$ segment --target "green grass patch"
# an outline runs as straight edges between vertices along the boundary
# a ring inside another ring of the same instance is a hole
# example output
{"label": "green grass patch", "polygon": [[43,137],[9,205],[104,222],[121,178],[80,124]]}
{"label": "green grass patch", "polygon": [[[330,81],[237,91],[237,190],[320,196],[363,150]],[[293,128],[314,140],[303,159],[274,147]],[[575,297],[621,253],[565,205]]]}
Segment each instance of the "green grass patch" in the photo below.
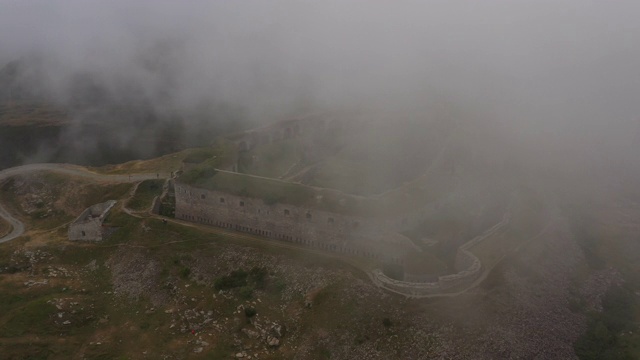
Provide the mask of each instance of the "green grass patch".
{"label": "green grass patch", "polygon": [[0,337],[14,337],[29,334],[36,334],[45,335],[55,332],[55,326],[51,318],[55,315],[56,309],[54,305],[47,303],[47,298],[41,298],[27,303],[23,306],[6,313],[3,323],[0,326]]}
{"label": "green grass patch", "polygon": [[137,211],[142,211],[148,209],[152,206],[153,199],[157,196],[161,195],[163,188],[164,180],[159,180],[146,180],[141,182],[138,186],[135,193],[132,198],[128,201],[126,206],[131,209]]}
{"label": "green grass patch", "polygon": [[232,271],[229,275],[221,277],[215,280],[214,285],[215,290],[229,290],[238,288],[238,296],[244,300],[248,300],[252,298],[254,289],[265,289],[268,272],[266,268],[260,267],[255,267],[248,271],[248,272],[242,269]]}
{"label": "green grass patch", "polygon": [[173,218],[174,216],[175,218],[175,211],[176,203],[175,196],[172,194],[167,194],[161,201],[159,211],[159,215],[160,215]]}
{"label": "green grass patch", "polygon": [[195,164],[199,164],[204,162],[212,158],[218,156],[219,152],[212,148],[196,148],[189,151],[187,151],[182,161],[182,162],[186,163]]}
{"label": "green grass patch", "polygon": [[214,283],[214,288],[217,290],[227,290],[239,287],[246,286],[247,282],[248,273],[241,269],[239,270],[232,271],[229,275],[216,279]]}
{"label": "green grass patch", "polygon": [[138,160],[127,162],[123,164],[111,165],[95,168],[91,168],[92,171],[105,174],[124,174],[147,173],[155,173],[159,172],[166,173],[180,170],[184,164],[208,164],[215,167],[224,167],[229,165],[235,157],[235,147],[229,142],[222,139],[218,139],[215,145],[211,147],[192,148],[169,154],[157,158],[146,160]]}
{"label": "green grass patch", "polygon": [[100,184],[92,184],[87,187],[86,195],[83,199],[85,208],[87,207],[110,200],[116,200],[121,199],[127,196],[133,185],[126,183],[119,184],[112,184],[108,185]]}
{"label": "green grass patch", "polygon": [[287,172],[292,165],[302,162],[302,156],[301,145],[298,139],[293,139],[273,142],[268,144],[261,145],[249,151],[242,153],[239,159],[239,171],[265,177],[278,178]]}

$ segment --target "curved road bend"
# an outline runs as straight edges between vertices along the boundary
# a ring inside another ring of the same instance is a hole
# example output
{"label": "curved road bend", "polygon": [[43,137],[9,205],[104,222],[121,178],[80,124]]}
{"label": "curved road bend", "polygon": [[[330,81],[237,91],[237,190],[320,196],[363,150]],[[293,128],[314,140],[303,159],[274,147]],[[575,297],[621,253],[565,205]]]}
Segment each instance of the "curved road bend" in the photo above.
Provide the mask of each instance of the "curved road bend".
{"label": "curved road bend", "polygon": [[[0,181],[13,176],[38,171],[51,171],[64,174],[98,180],[104,180],[116,182],[135,182],[150,179],[163,178],[167,178],[169,174],[162,173],[111,175],[95,173],[90,171],[83,167],[69,164],[30,164],[11,168],[0,171]],[[0,204],[0,218],[2,218],[11,224],[12,228],[11,232],[0,239],[0,243],[6,242],[14,239],[22,235],[25,230],[24,224],[19,220],[15,218]]]}

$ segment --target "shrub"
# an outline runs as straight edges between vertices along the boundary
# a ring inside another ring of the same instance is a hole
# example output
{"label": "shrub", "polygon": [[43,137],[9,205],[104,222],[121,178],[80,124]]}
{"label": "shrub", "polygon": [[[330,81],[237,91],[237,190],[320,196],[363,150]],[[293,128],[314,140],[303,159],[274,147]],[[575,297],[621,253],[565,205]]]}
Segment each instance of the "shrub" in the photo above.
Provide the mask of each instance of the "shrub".
{"label": "shrub", "polygon": [[255,282],[255,286],[259,289],[263,289],[265,285],[265,280],[268,273],[268,271],[263,267],[253,267],[250,271],[249,273],[251,280]]}
{"label": "shrub", "polygon": [[232,272],[227,276],[217,279],[214,283],[214,288],[217,290],[226,290],[243,286],[247,286],[247,277],[248,275],[246,271],[242,270],[237,270]]}
{"label": "shrub", "polygon": [[247,318],[251,318],[255,316],[257,313],[256,309],[252,307],[246,307],[244,310],[245,315]]}
{"label": "shrub", "polygon": [[393,325],[391,321],[388,317],[385,317],[382,322],[384,326],[384,327],[388,328],[392,326]]}
{"label": "shrub", "polygon": [[244,286],[239,289],[239,297],[244,300],[248,300],[252,298],[253,288],[250,286]]}

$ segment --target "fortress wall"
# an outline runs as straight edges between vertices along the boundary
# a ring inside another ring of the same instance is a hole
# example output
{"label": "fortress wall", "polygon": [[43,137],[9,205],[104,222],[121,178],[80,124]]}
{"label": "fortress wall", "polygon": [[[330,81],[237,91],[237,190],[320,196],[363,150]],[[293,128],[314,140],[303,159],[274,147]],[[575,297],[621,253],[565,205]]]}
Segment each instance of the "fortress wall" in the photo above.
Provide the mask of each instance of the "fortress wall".
{"label": "fortress wall", "polygon": [[437,281],[429,282],[411,281],[400,281],[392,279],[382,273],[382,271],[377,270],[372,273],[373,281],[379,286],[400,294],[412,297],[418,297],[444,293],[451,293],[464,290],[473,284],[482,274],[482,266],[481,262],[469,249],[485,239],[503,229],[510,222],[510,213],[506,212],[501,221],[487,230],[481,235],[476,237],[459,248],[456,255],[455,264],[456,273],[439,277]]}
{"label": "fortress wall", "polygon": [[476,257],[472,255],[466,250],[459,248],[457,249],[454,265],[455,270],[459,272],[472,267],[476,259]]}
{"label": "fortress wall", "polygon": [[450,293],[460,291],[473,284],[473,282],[479,278],[481,274],[481,265],[479,260],[472,255],[475,259],[470,268],[457,273],[438,277],[437,281],[425,282],[419,281],[422,279],[409,279],[413,281],[401,281],[392,279],[385,275],[379,270],[375,270],[372,274],[372,278],[377,285],[397,293],[411,297],[417,297],[445,293]]}
{"label": "fortress wall", "polygon": [[438,278],[438,276],[437,275],[427,274],[414,274],[406,272],[404,274],[404,280],[405,282],[416,283],[428,283],[437,282]]}
{"label": "fortress wall", "polygon": [[407,238],[386,230],[374,219],[346,215],[285,204],[267,204],[261,199],[237,196],[222,192],[197,188],[176,182],[175,186],[176,202],[175,218],[246,232],[265,237],[302,244],[320,249],[391,261],[399,262],[407,251],[415,251],[415,245]]}
{"label": "fortress wall", "polygon": [[250,150],[257,146],[300,136],[302,134],[319,132],[323,134],[326,130],[325,114],[313,114],[301,118],[282,121],[275,124],[260,128],[247,131],[234,138],[234,141],[240,151]]}

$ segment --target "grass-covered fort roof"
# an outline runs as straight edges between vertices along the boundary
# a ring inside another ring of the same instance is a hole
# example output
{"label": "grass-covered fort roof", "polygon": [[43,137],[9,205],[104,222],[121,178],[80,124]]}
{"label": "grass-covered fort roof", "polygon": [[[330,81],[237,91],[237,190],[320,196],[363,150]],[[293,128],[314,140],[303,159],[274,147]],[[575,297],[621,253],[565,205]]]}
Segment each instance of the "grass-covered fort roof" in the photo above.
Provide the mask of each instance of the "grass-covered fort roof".
{"label": "grass-covered fort roof", "polygon": [[332,189],[320,188],[274,179],[219,170],[204,164],[187,171],[181,175],[178,181],[192,186],[209,190],[226,192],[235,195],[262,199],[266,204],[282,203],[340,213],[364,216],[392,216],[417,209],[434,199],[433,194],[428,193],[416,184],[408,184],[398,189],[392,190],[380,196],[364,197],[347,194]]}

